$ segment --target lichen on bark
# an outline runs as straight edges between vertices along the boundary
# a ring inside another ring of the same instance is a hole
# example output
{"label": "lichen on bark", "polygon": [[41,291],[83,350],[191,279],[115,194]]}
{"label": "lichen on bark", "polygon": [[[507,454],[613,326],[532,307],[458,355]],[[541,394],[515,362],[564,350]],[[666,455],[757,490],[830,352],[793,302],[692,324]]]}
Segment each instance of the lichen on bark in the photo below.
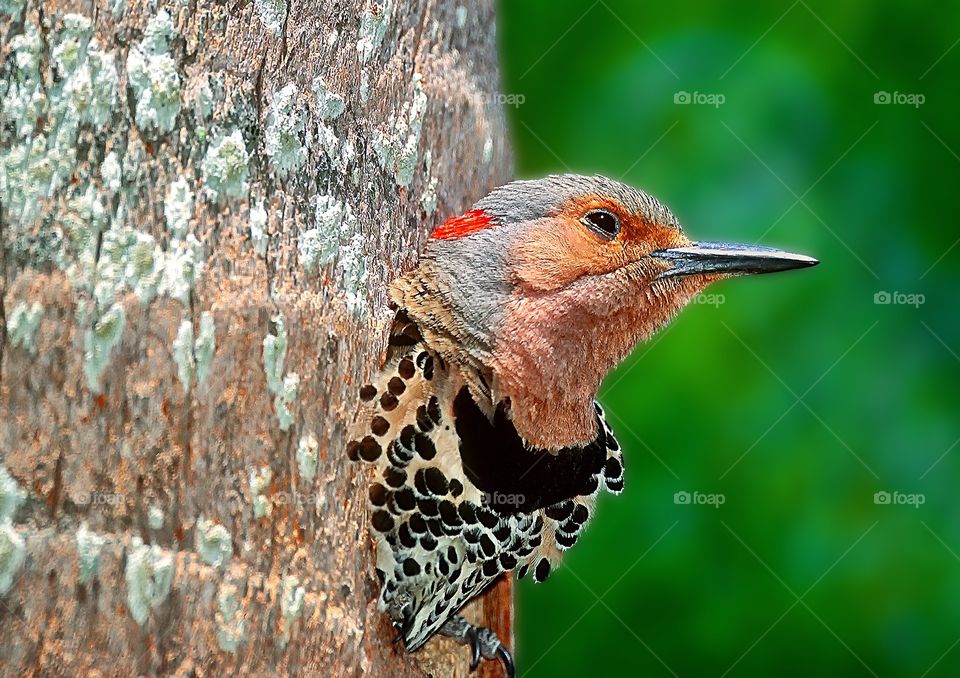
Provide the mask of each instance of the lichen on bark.
{"label": "lichen on bark", "polygon": [[[466,675],[467,651],[438,640],[414,657],[396,652],[386,618],[378,612],[361,478],[342,453],[357,387],[378,368],[390,319],[386,291],[390,279],[411,265],[435,220],[466,208],[486,190],[510,177],[502,112],[485,104],[497,87],[492,1],[482,3],[463,18],[451,2],[220,3],[0,0],[0,412],[0,634],[5,638],[0,673],[23,674],[42,670],[159,675],[178,672],[349,675]],[[470,612],[509,635],[509,599],[501,590]]]}

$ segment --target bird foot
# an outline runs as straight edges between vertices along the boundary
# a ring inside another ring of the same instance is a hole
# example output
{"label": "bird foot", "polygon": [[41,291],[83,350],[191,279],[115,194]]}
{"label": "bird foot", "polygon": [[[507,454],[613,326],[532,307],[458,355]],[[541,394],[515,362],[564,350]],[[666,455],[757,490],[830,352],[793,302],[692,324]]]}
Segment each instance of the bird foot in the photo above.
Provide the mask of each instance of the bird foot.
{"label": "bird foot", "polygon": [[437,633],[451,638],[457,642],[469,645],[471,649],[471,661],[470,668],[473,672],[479,664],[481,658],[490,660],[499,659],[504,669],[507,678],[515,678],[515,667],[513,658],[508,648],[504,645],[493,631],[484,627],[475,626],[459,615],[454,615],[441,626]]}

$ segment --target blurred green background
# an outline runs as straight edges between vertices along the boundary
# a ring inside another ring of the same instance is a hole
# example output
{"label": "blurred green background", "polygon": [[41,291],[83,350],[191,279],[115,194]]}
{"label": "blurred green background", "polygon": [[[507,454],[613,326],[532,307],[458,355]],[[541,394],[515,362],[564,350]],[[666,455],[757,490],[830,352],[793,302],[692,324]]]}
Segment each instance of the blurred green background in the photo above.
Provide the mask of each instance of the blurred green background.
{"label": "blurred green background", "polygon": [[[508,110],[520,177],[567,171],[599,172],[645,188],[668,203],[693,238],[738,240],[794,249],[822,259],[818,269],[718,284],[653,342],[641,347],[606,382],[600,397],[626,451],[626,491],[621,497],[603,496],[597,518],[548,584],[519,583],[517,656],[521,675],[768,676],[960,676],[960,315],[957,311],[958,237],[960,5],[856,2],[579,2],[513,1],[500,4],[498,30],[506,95],[517,95]],[[675,504],[676,492],[691,492],[691,504]],[[720,494],[720,507],[694,502]],[[876,492],[889,492],[887,504],[875,502]]]}

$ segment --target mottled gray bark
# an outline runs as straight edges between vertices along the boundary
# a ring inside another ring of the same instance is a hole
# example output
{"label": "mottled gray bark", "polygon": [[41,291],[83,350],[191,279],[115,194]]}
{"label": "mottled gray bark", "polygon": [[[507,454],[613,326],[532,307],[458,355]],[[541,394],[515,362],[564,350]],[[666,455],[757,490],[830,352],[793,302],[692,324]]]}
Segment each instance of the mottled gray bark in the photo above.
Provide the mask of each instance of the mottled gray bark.
{"label": "mottled gray bark", "polygon": [[[492,3],[412,2],[257,0],[248,3],[0,0],[0,446],[0,671],[5,675],[309,674],[314,675],[465,675],[467,650],[437,640],[413,657],[392,646],[390,624],[375,608],[376,589],[365,511],[364,481],[342,453],[357,390],[379,367],[389,322],[386,289],[393,276],[413,265],[430,227],[510,176],[503,114],[489,103],[497,85]],[[510,638],[509,587],[504,584],[470,611]]]}

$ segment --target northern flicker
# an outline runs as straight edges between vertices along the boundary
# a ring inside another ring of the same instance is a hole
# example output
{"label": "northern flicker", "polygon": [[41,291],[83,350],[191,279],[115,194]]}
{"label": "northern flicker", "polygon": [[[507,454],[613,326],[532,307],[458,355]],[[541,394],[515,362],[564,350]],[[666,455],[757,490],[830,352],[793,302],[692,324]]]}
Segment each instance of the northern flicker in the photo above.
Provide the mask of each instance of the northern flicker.
{"label": "northern flicker", "polygon": [[501,660],[509,677],[515,673],[511,654],[492,631],[473,626],[457,614],[461,607],[501,575],[512,571],[544,581],[590,520],[600,490],[619,494],[624,486],[622,452],[595,398],[602,378],[640,342],[648,339],[709,283],[736,275],[773,272],[815,265],[816,259],[763,247],[690,241],[669,209],[646,193],[601,176],[564,175],[510,183],[494,190],[466,213],[443,223],[432,232],[418,267],[394,282],[389,293],[396,308],[386,363],[377,379],[361,388],[356,434],[347,454],[370,466],[369,507],[381,582],[380,607],[388,613],[409,652],[418,649],[436,632],[471,645],[474,668],[481,658]]}

